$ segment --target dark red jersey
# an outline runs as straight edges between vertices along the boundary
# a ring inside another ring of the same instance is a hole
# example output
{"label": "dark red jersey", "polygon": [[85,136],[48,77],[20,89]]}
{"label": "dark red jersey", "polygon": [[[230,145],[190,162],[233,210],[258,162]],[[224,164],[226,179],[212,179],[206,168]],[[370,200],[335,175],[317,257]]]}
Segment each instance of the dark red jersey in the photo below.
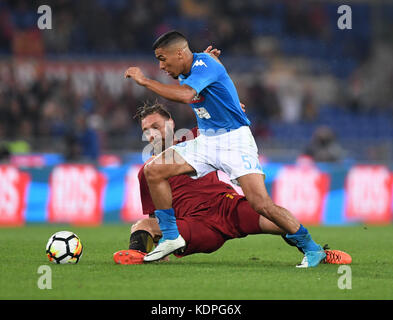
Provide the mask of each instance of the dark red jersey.
{"label": "dark red jersey", "polygon": [[[218,179],[217,172],[212,172],[198,179],[194,179],[186,175],[175,176],[169,179],[170,187],[171,185],[173,207],[175,211],[176,217],[181,217],[193,215],[195,213],[207,210],[220,199],[228,193],[237,194],[233,187],[228,184],[223,182]],[[150,214],[154,213],[155,208],[151,198],[143,168],[147,164],[145,163],[138,173],[140,188],[141,201],[142,201],[143,214]]]}
{"label": "dark red jersey", "polygon": [[[172,204],[176,214],[176,217],[180,217],[192,215],[194,213],[206,210],[219,200],[220,196],[224,195],[228,193],[237,194],[235,190],[229,185],[219,180],[216,172],[212,172],[198,179],[193,179],[186,175],[175,176],[169,179],[172,192]],[[144,166],[140,170],[138,175],[140,186],[140,190],[143,212],[143,214],[150,214],[154,213],[155,208],[151,198],[149,190],[143,170]]]}

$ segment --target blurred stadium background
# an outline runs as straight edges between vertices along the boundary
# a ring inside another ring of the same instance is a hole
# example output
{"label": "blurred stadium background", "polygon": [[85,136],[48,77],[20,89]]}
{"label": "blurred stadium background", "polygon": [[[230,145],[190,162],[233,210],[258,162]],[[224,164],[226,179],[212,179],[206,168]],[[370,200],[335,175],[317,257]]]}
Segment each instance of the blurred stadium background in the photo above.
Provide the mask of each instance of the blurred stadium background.
{"label": "blurred stadium background", "polygon": [[[142,160],[140,152],[145,145],[138,124],[133,118],[136,108],[147,100],[154,101],[157,97],[122,77],[129,65],[138,65],[150,76],[163,82],[173,81],[160,72],[151,48],[154,39],[167,30],[176,29],[188,36],[193,51],[203,51],[209,44],[222,50],[221,59],[235,82],[241,101],[245,104],[262,157],[269,190],[276,201],[292,210],[304,224],[388,223],[392,222],[393,186],[393,37],[393,5],[391,1],[344,1],[352,9],[352,29],[340,30],[337,25],[339,1],[177,0],[58,0],[54,1],[0,0],[0,225],[17,225],[29,222],[65,222],[91,224],[113,221],[133,222],[141,216],[136,174]],[[192,128],[196,123],[191,108],[166,102],[179,128]],[[50,5],[52,12],[52,30],[40,30],[37,26],[39,5]]]}

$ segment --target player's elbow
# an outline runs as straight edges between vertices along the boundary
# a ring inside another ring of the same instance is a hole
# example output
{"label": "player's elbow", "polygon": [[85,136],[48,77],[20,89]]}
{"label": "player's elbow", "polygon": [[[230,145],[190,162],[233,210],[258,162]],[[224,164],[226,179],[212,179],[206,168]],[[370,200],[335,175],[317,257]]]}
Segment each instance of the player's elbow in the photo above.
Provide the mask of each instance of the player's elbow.
{"label": "player's elbow", "polygon": [[192,102],[194,97],[185,97],[181,102],[185,104],[191,104]]}
{"label": "player's elbow", "polygon": [[182,93],[181,102],[188,104],[192,103],[193,100],[197,93],[196,92],[193,88],[186,86],[185,85]]}

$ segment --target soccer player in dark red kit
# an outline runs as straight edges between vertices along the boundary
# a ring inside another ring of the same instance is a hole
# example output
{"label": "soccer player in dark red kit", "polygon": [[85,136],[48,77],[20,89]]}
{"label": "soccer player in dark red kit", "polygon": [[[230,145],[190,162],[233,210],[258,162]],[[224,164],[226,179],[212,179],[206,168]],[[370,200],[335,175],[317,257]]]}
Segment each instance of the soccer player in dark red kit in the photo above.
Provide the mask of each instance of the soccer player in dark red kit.
{"label": "soccer player in dark red kit", "polygon": [[[184,256],[196,253],[210,253],[216,251],[229,239],[240,238],[252,234],[273,234],[285,236],[285,232],[268,219],[258,214],[250,205],[244,196],[238,194],[232,186],[219,180],[216,170],[198,179],[193,179],[187,175],[181,175],[170,178],[169,181],[173,196],[173,204],[176,214],[176,223],[179,231],[186,243],[186,247],[174,254],[178,256]],[[162,232],[154,214],[155,209],[142,167],[138,175],[140,186],[140,192],[143,211],[149,218],[140,220],[132,226],[130,240],[129,249],[116,252],[113,257],[114,261],[119,264],[142,264],[144,256],[153,249],[153,245],[162,237]],[[152,105],[146,104],[138,110],[136,116],[140,122],[144,135],[152,146],[155,154],[161,153],[163,148],[168,148],[171,144],[182,143],[182,141],[174,141],[174,134],[175,124],[169,112],[161,105],[157,103]],[[331,263],[350,263],[350,256],[344,252],[336,250],[325,250],[327,256],[324,262]],[[198,135],[195,127],[186,137],[191,140]]]}

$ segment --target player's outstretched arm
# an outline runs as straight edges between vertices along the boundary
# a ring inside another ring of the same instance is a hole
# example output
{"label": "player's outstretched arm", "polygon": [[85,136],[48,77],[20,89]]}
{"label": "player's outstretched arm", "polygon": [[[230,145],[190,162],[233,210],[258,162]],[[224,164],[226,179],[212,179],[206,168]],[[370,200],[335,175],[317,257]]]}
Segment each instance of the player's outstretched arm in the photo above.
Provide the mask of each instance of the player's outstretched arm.
{"label": "player's outstretched arm", "polygon": [[163,97],[169,100],[182,103],[190,103],[196,94],[195,90],[189,86],[185,85],[171,84],[164,84],[152,79],[147,78],[143,73],[138,67],[131,67],[126,70],[125,74],[125,78],[131,78],[138,84],[145,87],[150,90]]}

